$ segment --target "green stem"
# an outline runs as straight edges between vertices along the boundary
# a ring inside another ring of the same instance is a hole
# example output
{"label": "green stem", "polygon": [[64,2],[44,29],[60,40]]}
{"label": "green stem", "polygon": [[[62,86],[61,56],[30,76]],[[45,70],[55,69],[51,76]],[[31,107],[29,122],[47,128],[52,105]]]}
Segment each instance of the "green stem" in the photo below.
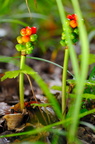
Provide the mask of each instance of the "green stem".
{"label": "green stem", "polygon": [[66,84],[67,74],[68,60],[69,54],[69,50],[67,46],[65,49],[65,54],[63,66],[64,67],[63,71],[62,80],[62,113],[65,118],[66,103]]}
{"label": "green stem", "polygon": [[[22,111],[24,108],[24,74],[22,73],[20,73],[19,78],[19,89],[20,101],[20,105]],[[25,54],[21,54],[21,59],[20,66],[20,70],[24,69],[25,62],[26,58]]]}

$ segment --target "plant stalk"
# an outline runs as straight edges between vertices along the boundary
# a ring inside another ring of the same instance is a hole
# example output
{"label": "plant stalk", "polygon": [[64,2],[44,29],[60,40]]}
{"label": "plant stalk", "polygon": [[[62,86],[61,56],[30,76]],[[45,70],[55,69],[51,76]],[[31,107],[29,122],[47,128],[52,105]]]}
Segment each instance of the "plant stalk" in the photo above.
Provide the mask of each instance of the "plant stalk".
{"label": "plant stalk", "polygon": [[65,49],[65,53],[63,65],[64,69],[63,68],[62,82],[62,113],[64,118],[65,118],[66,104],[66,84],[67,74],[68,62],[69,54],[69,50],[67,46]]}
{"label": "plant stalk", "polygon": [[[21,112],[24,108],[24,74],[22,73],[20,73],[19,78],[19,90],[20,100],[20,104]],[[26,58],[26,55],[22,53],[21,52],[21,57],[20,66],[20,70],[24,69],[25,62]]]}

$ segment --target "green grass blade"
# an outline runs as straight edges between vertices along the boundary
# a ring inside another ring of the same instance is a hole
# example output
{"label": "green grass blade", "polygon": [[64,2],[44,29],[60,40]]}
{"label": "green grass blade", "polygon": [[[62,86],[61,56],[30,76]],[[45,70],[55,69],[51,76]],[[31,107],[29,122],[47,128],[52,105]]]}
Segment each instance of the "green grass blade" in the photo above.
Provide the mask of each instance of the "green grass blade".
{"label": "green grass blade", "polygon": [[46,96],[51,104],[55,112],[59,119],[62,119],[62,115],[60,107],[58,103],[58,102],[54,96],[55,95],[52,95],[47,85],[40,76],[39,74],[38,76],[38,72],[37,74],[33,69],[26,65],[25,64],[25,69],[29,69],[28,70],[30,69],[30,71],[36,74],[30,74],[32,78],[36,81],[38,85],[43,91]]}
{"label": "green grass blade", "polygon": [[15,19],[9,19],[5,18],[7,19],[3,18],[5,19],[1,18],[0,21],[2,23],[6,23],[4,22],[10,23],[14,23],[19,24],[23,26],[27,26],[28,24],[19,20]]}
{"label": "green grass blade", "polygon": [[[10,17],[18,19],[25,18],[29,18],[31,16],[33,18],[42,19],[46,20],[48,17],[45,15],[44,15],[37,13],[25,13],[21,14],[17,14]],[[31,14],[31,15],[30,16],[30,14]]]}
{"label": "green grass blade", "polygon": [[[66,123],[70,123],[72,119],[73,118],[67,118],[69,119],[62,120],[58,122],[56,122],[52,124],[45,126],[41,127],[43,128],[38,128],[30,131],[17,133],[5,135],[1,135],[0,138],[9,137],[17,136],[26,135],[27,134],[28,135],[32,135],[45,131],[52,131],[51,127],[52,128],[56,126],[58,126],[64,124],[65,126]],[[88,112],[85,112],[79,115],[79,118],[81,118],[85,116],[90,114],[95,113],[95,109],[91,109],[93,110],[89,110]],[[64,134],[63,133],[63,135],[64,135]]]}
{"label": "green grass blade", "polygon": [[3,2],[3,6],[2,4],[1,9],[3,9],[7,7],[9,3],[10,0],[6,0]]}
{"label": "green grass blade", "polygon": [[[0,62],[10,63],[15,65],[18,66],[19,66],[19,64],[18,57],[12,57],[4,56],[0,56]],[[19,58],[20,58],[20,57],[19,56]]]}
{"label": "green grass blade", "polygon": [[75,106],[72,114],[73,118],[71,128],[70,126],[70,130],[68,136],[70,142],[73,143],[75,138],[78,124],[79,119],[78,115],[79,117],[80,108],[81,106],[82,96],[81,96],[83,92],[85,81],[87,76],[88,68],[88,63],[89,47],[88,40],[86,30],[84,24],[82,20],[82,16],[78,1],[79,0],[74,1],[76,0],[71,0],[76,14],[78,15],[78,19],[79,31],[81,46],[82,51],[81,66],[80,77],[78,79],[76,87],[76,92],[77,98],[76,96]]}

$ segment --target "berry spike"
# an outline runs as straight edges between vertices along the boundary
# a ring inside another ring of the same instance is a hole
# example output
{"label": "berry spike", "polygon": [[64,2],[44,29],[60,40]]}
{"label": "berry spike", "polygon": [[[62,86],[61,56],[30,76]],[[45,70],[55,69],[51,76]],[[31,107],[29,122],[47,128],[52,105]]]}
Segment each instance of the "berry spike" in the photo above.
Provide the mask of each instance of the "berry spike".
{"label": "berry spike", "polygon": [[[76,14],[68,14],[66,18],[67,18],[69,25],[70,26],[68,32],[69,35],[71,40],[72,40],[72,41],[74,45],[78,40],[79,34],[78,29],[78,25],[77,20],[78,18]],[[63,45],[61,46],[67,46],[68,45],[68,41],[67,41],[65,32],[66,30],[67,29],[63,28],[62,37],[61,36],[62,40],[59,42]]]}

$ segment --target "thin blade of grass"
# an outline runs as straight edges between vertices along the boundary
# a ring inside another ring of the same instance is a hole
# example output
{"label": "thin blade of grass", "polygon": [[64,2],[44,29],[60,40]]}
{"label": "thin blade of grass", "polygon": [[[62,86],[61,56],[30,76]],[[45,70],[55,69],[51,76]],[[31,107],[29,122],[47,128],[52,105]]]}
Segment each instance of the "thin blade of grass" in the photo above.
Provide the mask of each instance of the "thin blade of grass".
{"label": "thin blade of grass", "polygon": [[79,73],[80,77],[78,79],[76,86],[76,94],[77,96],[75,102],[75,106],[72,112],[73,117],[72,124],[69,129],[68,136],[69,142],[72,143],[73,143],[75,138],[78,125],[79,120],[79,116],[82,99],[82,96],[81,96],[83,92],[84,88],[85,81],[87,76],[88,68],[88,63],[89,47],[88,40],[86,30],[84,24],[82,20],[82,16],[80,8],[78,1],[79,0],[73,1],[75,0],[71,0],[73,6],[76,14],[77,14],[78,18],[79,32],[80,39],[82,52],[81,63],[80,69],[81,67],[81,69]]}
{"label": "thin blade of grass", "polygon": [[[62,115],[60,107],[57,100],[56,99],[53,94],[52,95],[47,85],[40,76],[41,75],[37,75],[39,74],[37,73],[33,74],[34,75],[30,74],[30,76],[36,81],[38,85],[43,91],[46,96],[50,102],[55,112],[59,119],[62,119]],[[25,64],[25,69],[29,69],[28,70],[30,69],[31,72],[35,72],[33,69],[26,65]]]}
{"label": "thin blade of grass", "polygon": [[[5,135],[1,135],[0,138],[9,137],[17,136],[26,135],[27,134],[28,135],[32,135],[45,131],[53,131],[54,129],[55,126],[58,126],[64,124],[65,126],[66,123],[70,123],[72,119],[73,118],[67,118],[67,119],[59,121],[60,122],[56,122],[52,124],[45,126],[41,127],[43,128],[38,128],[30,131],[17,133]],[[79,118],[81,118],[85,116],[90,114],[95,113],[95,109],[91,109],[93,110],[89,110],[88,112],[85,112],[81,114],[79,114]],[[51,129],[52,127],[53,129],[53,130]],[[62,133],[61,134],[62,136]],[[64,136],[64,133],[63,134]]]}
{"label": "thin blade of grass", "polygon": [[2,23],[6,22],[9,23],[14,23],[19,24],[23,26],[27,26],[28,24],[19,20],[15,19],[5,19],[1,18],[0,21]]}

